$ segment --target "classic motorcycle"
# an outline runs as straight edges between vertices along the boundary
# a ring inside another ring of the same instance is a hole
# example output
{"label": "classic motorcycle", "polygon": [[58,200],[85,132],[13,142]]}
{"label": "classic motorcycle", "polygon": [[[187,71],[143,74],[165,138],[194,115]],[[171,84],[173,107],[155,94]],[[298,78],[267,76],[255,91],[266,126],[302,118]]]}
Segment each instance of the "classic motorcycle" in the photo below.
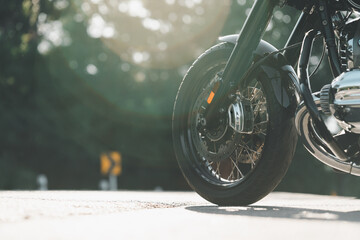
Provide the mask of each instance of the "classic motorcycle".
{"label": "classic motorcycle", "polygon": [[[360,18],[354,18],[354,13],[360,10],[360,0],[256,0],[239,35],[219,37],[220,43],[212,47],[200,56],[189,69],[179,88],[174,106],[172,127],[174,147],[179,166],[189,185],[200,195],[209,201],[219,205],[246,205],[256,202],[272,191],[279,183],[284,176],[292,160],[299,134],[307,150],[320,161],[338,171],[360,176]],[[302,12],[284,48],[279,50],[261,39],[271,18],[275,7],[288,4]],[[308,68],[314,40],[319,37],[323,38],[333,77],[319,92],[312,92]],[[297,74],[293,69],[297,65]]]}

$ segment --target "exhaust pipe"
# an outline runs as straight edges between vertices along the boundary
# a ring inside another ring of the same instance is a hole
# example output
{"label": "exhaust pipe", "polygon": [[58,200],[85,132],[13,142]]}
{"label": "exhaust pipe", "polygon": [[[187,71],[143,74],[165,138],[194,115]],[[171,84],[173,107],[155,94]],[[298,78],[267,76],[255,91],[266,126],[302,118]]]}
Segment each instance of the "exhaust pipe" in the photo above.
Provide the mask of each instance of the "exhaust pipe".
{"label": "exhaust pipe", "polygon": [[[360,176],[360,166],[350,161],[343,161],[339,159],[334,155],[325,150],[319,143],[319,142],[326,146],[327,146],[326,142],[322,138],[317,132],[314,127],[312,119],[304,103],[302,103],[299,107],[296,113],[295,122],[296,127],[303,141],[305,148],[316,158],[323,163],[334,169],[357,176]],[[318,99],[315,101],[320,108],[320,100]]]}

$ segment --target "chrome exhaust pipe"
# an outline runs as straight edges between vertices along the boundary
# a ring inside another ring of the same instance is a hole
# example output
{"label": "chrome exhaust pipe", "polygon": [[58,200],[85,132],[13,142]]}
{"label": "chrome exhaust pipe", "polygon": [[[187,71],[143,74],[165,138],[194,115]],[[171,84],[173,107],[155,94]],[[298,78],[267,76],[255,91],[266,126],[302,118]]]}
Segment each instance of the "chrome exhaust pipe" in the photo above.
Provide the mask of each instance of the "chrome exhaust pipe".
{"label": "chrome exhaust pipe", "polygon": [[[299,107],[296,113],[295,122],[295,126],[303,141],[305,148],[316,158],[323,163],[334,169],[357,176],[360,176],[360,165],[356,165],[354,162],[344,161],[339,160],[336,156],[328,152],[317,142],[321,142],[323,145],[327,146],[325,141],[317,134],[316,130],[313,125],[310,115],[304,103],[302,103]],[[315,101],[318,106],[320,105],[319,99],[315,100]]]}

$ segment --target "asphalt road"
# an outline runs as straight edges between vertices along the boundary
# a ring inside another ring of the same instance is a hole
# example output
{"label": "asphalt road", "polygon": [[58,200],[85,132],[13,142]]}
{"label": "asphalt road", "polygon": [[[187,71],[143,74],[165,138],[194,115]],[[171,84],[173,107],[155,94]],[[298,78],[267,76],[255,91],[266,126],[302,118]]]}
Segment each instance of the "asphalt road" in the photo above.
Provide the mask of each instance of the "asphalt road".
{"label": "asphalt road", "polygon": [[17,239],[25,240],[90,239],[104,240],[113,239],[244,239],[250,240],[263,239],[326,239],[360,239],[360,200],[355,198],[283,193],[273,193],[264,199],[249,207],[219,207],[209,203],[202,199],[194,193],[186,192],[130,192],[126,191],[110,192],[52,191],[43,192],[37,191],[26,192],[22,191],[0,192],[0,240]]}

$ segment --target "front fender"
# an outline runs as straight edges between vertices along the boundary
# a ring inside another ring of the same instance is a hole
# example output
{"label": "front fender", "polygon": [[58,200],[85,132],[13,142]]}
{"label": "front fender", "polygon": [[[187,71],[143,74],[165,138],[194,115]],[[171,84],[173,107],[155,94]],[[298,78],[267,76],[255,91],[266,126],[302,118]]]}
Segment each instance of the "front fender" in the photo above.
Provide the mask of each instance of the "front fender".
{"label": "front fender", "polygon": [[[255,55],[259,56],[263,56],[264,54],[273,52],[279,50],[269,43],[263,40],[262,39],[258,47],[255,51]],[[219,41],[222,42],[226,42],[231,43],[235,45],[237,41],[238,35],[239,34],[232,34],[234,35],[230,35],[219,37]]]}
{"label": "front fender", "polygon": [[[292,66],[288,64],[284,56],[280,53],[272,56],[263,63],[260,67],[261,71],[264,72],[271,81],[273,88],[273,90],[277,100],[283,107],[293,109],[290,111],[295,111],[297,106],[301,100],[300,87],[299,80]],[[274,52],[278,50],[274,46],[267,42],[262,39],[254,53],[256,59],[258,59],[269,53]],[[218,41],[230,43],[235,45],[239,35],[235,34],[231,35],[220,37]]]}

